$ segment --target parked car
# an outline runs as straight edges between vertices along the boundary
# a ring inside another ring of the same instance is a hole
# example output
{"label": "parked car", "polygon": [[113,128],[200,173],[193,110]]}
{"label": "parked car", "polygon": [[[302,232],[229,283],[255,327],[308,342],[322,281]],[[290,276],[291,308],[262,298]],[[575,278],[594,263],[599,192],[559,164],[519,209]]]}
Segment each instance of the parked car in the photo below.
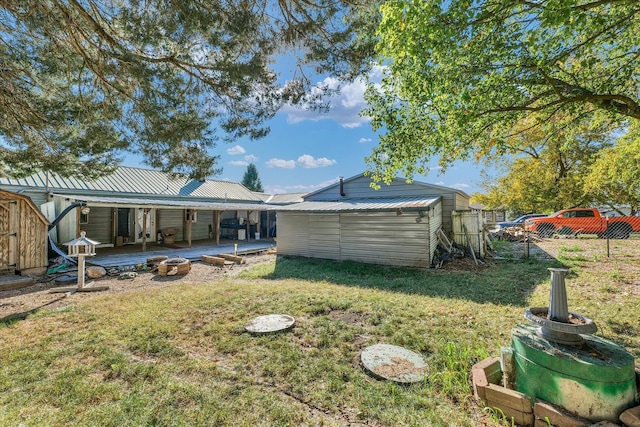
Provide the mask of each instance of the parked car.
{"label": "parked car", "polygon": [[559,211],[545,218],[526,219],[525,225],[527,229],[533,232],[537,232],[540,237],[546,238],[551,237],[556,233],[567,235],[582,233],[583,234],[596,234],[600,237],[620,238],[624,239],[629,238],[631,233],[640,233],[640,217],[631,217],[619,216],[603,217],[597,209],[589,208],[573,208]]}
{"label": "parked car", "polygon": [[532,213],[534,214],[529,214],[523,215],[516,219],[512,221],[508,221],[500,222],[496,223],[494,227],[493,232],[499,231],[500,229],[513,227],[517,227],[524,228],[525,220],[533,218],[544,217],[548,215],[544,214]]}

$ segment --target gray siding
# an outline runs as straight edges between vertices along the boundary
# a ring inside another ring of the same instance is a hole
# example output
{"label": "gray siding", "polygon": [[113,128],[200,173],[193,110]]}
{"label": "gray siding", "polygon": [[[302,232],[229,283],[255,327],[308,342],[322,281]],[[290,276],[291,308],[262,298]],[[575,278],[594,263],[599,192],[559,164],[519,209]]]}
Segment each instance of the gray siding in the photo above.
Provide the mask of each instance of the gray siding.
{"label": "gray siding", "polygon": [[442,195],[442,227],[444,232],[451,238],[453,237],[452,213],[456,208],[456,198],[454,193],[447,193]]}
{"label": "gray siding", "polygon": [[436,235],[437,230],[442,226],[443,219],[442,210],[442,204],[440,203],[435,205],[433,209],[429,210],[428,214],[429,218],[430,253],[432,257],[435,252],[438,242]]}
{"label": "gray siding", "polygon": [[[407,183],[401,179],[396,179],[389,185],[381,183],[381,188],[377,190],[370,187],[371,179],[361,175],[344,181],[343,186],[345,197],[350,199],[384,197],[399,197],[442,196],[442,228],[449,236],[453,238],[453,227],[451,215],[454,210],[462,210],[469,209],[469,196],[455,189],[418,182]],[[341,199],[339,183],[304,197],[305,201],[324,201]]]}
{"label": "gray siding", "polygon": [[[203,210],[201,211],[197,211],[197,222],[192,223],[192,240],[203,240],[209,238],[209,226],[211,225],[213,230],[213,211],[207,211]],[[185,239],[187,238],[186,231],[187,224],[185,221],[184,225],[185,229]],[[183,212],[184,216],[184,211],[180,211]]]}
{"label": "gray siding", "polygon": [[442,223],[442,206],[438,203],[421,218],[417,212],[408,212],[398,215],[394,212],[360,212],[327,214],[319,213],[279,212],[277,222],[278,234],[277,238],[278,254],[330,259],[343,261],[348,260],[385,265],[424,267],[430,266],[437,243],[435,232]]}
{"label": "gray siding", "polygon": [[279,212],[277,218],[277,250],[279,255],[289,255],[310,257],[309,242],[309,236],[310,214],[299,213]]}
{"label": "gray siding", "polygon": [[49,201],[46,191],[40,190],[25,190],[25,188],[21,186],[5,185],[0,185],[0,188],[6,191],[14,192],[22,195],[30,197],[34,204],[38,207],[45,203]]}
{"label": "gray siding", "polygon": [[184,211],[179,209],[174,210],[172,209],[162,209],[157,212],[156,222],[156,226],[158,230],[163,230],[163,229],[171,227],[176,229],[176,240],[178,241],[183,240],[187,237],[184,233]]}
{"label": "gray siding", "polygon": [[309,215],[309,257],[320,258],[340,260],[340,215],[336,213],[334,214],[313,214]]}
{"label": "gray siding", "polygon": [[[421,195],[432,195],[437,194],[432,190],[425,188],[420,188],[421,186],[414,184],[408,184],[402,181],[397,180],[388,185],[382,183],[380,189],[376,190],[370,187],[370,178],[366,177],[362,177],[351,180],[345,181],[343,185],[345,196],[352,199],[362,198],[383,197],[415,197]],[[341,198],[339,185],[329,187],[325,190],[303,198],[308,201],[336,200]]]}
{"label": "gray siding", "polygon": [[104,207],[92,207],[88,216],[88,224],[80,224],[80,229],[85,231],[87,237],[95,241],[97,241],[103,244],[109,244],[113,243],[112,230],[112,209]]}
{"label": "gray siding", "polygon": [[459,193],[454,193],[456,202],[455,207],[456,210],[466,210],[470,209],[469,201],[469,197],[465,197]]}
{"label": "gray siding", "polygon": [[421,223],[416,222],[417,213],[406,213],[398,216],[393,212],[383,212],[379,213],[349,213],[341,214],[341,243],[340,248],[342,260],[351,260],[377,264],[407,266],[428,267],[431,261],[429,227],[429,221],[424,218]]}

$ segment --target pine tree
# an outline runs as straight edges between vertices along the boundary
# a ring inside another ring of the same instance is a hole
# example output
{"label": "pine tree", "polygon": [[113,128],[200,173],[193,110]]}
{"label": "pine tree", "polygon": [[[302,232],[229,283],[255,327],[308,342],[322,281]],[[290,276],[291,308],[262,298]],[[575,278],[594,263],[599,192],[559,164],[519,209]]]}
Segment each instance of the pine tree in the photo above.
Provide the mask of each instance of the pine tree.
{"label": "pine tree", "polygon": [[[53,171],[65,175],[95,177],[110,172],[127,153],[142,155],[145,163],[155,168],[201,179],[221,172],[214,149],[217,142],[246,137],[254,139],[265,136],[269,129],[265,124],[284,103],[303,102],[312,90],[311,80],[303,74],[307,68],[344,77],[353,77],[368,66],[373,50],[373,40],[355,36],[355,31],[374,21],[366,15],[378,16],[369,0],[344,1],[324,0],[272,0],[256,1],[232,0],[148,2],[113,0],[0,1],[0,174],[4,176],[26,176],[39,171]],[[279,79],[275,58],[286,54],[298,63],[296,75],[291,78]]]}
{"label": "pine tree", "polygon": [[243,176],[242,183],[244,186],[252,191],[259,192],[264,192],[258,173],[256,166],[252,163],[247,166],[247,170]]}

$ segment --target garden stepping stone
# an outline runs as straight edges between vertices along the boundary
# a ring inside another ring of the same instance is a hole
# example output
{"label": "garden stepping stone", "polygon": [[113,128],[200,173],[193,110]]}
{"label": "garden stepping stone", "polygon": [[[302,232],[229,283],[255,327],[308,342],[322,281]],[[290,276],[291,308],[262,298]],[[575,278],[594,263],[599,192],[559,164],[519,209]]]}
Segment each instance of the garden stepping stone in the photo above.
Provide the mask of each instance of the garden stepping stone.
{"label": "garden stepping stone", "polygon": [[421,355],[401,347],[387,344],[377,344],[364,349],[361,354],[361,360],[365,369],[369,374],[378,379],[389,380],[398,383],[405,384],[421,382],[425,380],[428,374],[428,366]]}
{"label": "garden stepping stone", "polygon": [[255,334],[266,334],[283,331],[290,329],[294,326],[295,322],[294,318],[288,315],[278,314],[273,314],[256,317],[244,328],[250,333]]}

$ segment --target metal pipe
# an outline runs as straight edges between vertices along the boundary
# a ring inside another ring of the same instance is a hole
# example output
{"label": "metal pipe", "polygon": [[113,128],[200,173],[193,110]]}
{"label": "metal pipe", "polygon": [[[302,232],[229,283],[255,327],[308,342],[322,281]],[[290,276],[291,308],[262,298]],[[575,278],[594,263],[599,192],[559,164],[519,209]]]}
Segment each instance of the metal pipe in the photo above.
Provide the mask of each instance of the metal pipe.
{"label": "metal pipe", "polygon": [[565,277],[568,271],[567,269],[555,268],[550,268],[548,269],[551,273],[551,286],[548,319],[553,321],[567,323],[569,319],[568,305],[565,282]]}

